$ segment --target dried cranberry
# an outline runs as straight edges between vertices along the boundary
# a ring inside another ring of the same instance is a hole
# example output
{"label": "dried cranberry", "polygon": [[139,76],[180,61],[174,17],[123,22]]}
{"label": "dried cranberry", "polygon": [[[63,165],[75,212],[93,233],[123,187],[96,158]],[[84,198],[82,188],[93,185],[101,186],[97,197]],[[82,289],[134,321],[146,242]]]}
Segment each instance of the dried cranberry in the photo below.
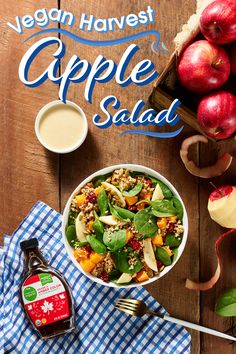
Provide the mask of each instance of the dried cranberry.
{"label": "dried cranberry", "polygon": [[107,272],[103,272],[100,277],[101,280],[105,282],[109,282],[109,276]]}
{"label": "dried cranberry", "polygon": [[150,179],[146,179],[148,180],[145,180],[145,183],[151,186],[153,184],[151,180]]}
{"label": "dried cranberry", "polygon": [[170,222],[167,227],[166,231],[167,235],[168,233],[172,233],[174,230],[176,224],[171,222]]}
{"label": "dried cranberry", "polygon": [[160,268],[164,265],[163,264],[160,260],[157,260],[157,267]]}
{"label": "dried cranberry", "polygon": [[85,247],[86,251],[90,254],[92,250],[92,249],[89,243],[85,245]]}
{"label": "dried cranberry", "polygon": [[128,243],[131,248],[135,251],[138,251],[141,247],[141,243],[138,241],[134,239],[130,241],[128,242],[130,243]]}
{"label": "dried cranberry", "polygon": [[128,210],[133,211],[137,211],[137,206],[133,205],[129,206],[128,205]]}
{"label": "dried cranberry", "polygon": [[88,201],[93,204],[95,204],[97,202],[97,198],[95,194],[96,193],[90,193],[87,197]]}

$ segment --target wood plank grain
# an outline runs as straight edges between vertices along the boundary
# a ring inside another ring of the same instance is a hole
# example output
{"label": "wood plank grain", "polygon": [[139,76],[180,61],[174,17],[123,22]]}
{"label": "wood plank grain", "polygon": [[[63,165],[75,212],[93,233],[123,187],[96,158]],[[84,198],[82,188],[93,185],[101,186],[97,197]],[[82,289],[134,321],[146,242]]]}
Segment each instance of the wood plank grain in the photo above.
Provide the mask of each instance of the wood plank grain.
{"label": "wood plank grain", "polygon": [[[6,1],[0,0],[1,9],[0,36],[0,107],[1,111],[0,140],[1,151],[0,168],[0,198],[1,202],[0,211],[0,234],[6,233],[11,234],[37,200],[41,199],[57,209],[59,205],[58,188],[58,157],[46,151],[37,141],[34,130],[34,123],[38,110],[49,101],[57,97],[57,87],[49,84],[33,89],[25,87],[18,77],[18,67],[22,57],[32,42],[22,43],[34,31],[28,29],[21,36],[5,24],[9,21],[14,22],[16,16],[33,15],[40,5],[35,1],[24,1],[24,4],[12,0]],[[38,58],[29,75],[40,75],[49,63],[51,53],[47,52]],[[48,1],[44,0],[39,3],[42,8],[48,6]],[[51,6],[57,6],[57,1],[53,0]]]}
{"label": "wood plank grain", "polygon": [[[185,251],[181,259],[173,270],[161,280],[148,287],[152,295],[173,315],[195,322],[199,322],[199,294],[195,293],[190,296],[184,285],[185,279],[189,274],[198,277],[198,258],[193,264],[192,259],[199,254],[198,243],[198,180],[189,178],[188,174],[183,167],[179,155],[179,148],[184,135],[189,134],[190,130],[186,128],[185,133],[175,139],[155,139],[142,136],[135,136],[129,135],[121,137],[118,135],[126,128],[113,126],[105,130],[101,130],[94,126],[92,122],[93,115],[100,112],[99,106],[101,99],[110,94],[115,94],[121,101],[121,107],[131,110],[139,98],[147,101],[152,89],[152,84],[144,87],[132,86],[121,89],[114,81],[101,85],[97,84],[94,92],[92,106],[84,100],[84,84],[70,85],[67,98],[72,100],[79,104],[87,115],[89,126],[89,135],[81,148],[67,156],[62,156],[61,175],[62,206],[64,206],[67,199],[73,190],[86,176],[103,167],[120,163],[136,163],[145,165],[154,169],[161,173],[171,181],[179,191],[186,204],[190,222],[189,240]],[[194,1],[186,2],[181,0],[177,3],[173,1],[140,1],[118,2],[104,1],[100,3],[93,1],[88,2],[84,0],[78,2],[74,0],[69,2],[62,0],[61,7],[76,14],[76,18],[80,18],[81,13],[91,14],[99,18],[117,17],[147,9],[147,5],[152,5],[156,12],[156,23],[147,27],[135,29],[128,28],[123,32],[119,32],[104,34],[81,32],[78,27],[78,22],[74,25],[73,32],[90,39],[110,39],[115,38],[149,29],[159,29],[163,40],[171,53],[173,49],[172,40],[193,11],[195,6]],[[80,45],[62,35],[63,40],[67,47],[66,57],[62,60],[62,73],[65,69],[66,63],[73,54],[92,63],[99,53],[117,62],[128,44],[111,47],[99,48]],[[161,71],[169,58],[161,54],[156,55],[150,50],[151,37],[134,41],[139,45],[140,50],[134,61],[135,63],[144,58],[148,58],[155,62],[157,70]],[[192,354],[200,353],[199,334],[193,331]]]}
{"label": "wood plank grain", "polygon": [[[201,293],[201,322],[203,325],[215,328],[221,331],[226,331],[232,326],[232,319],[218,316],[214,312],[215,305],[221,294],[228,289],[235,287],[236,281],[236,275],[234,270],[236,266],[235,252],[236,242],[236,233],[226,238],[219,250],[222,258],[223,270],[221,277],[217,284],[210,290]],[[213,189],[208,181],[201,180],[200,189],[200,258],[200,274],[201,280],[206,280],[214,273],[216,266],[216,258],[214,248],[215,241],[225,230],[211,220],[207,208],[208,197]],[[201,339],[201,353],[220,353],[224,352],[228,354],[236,354],[236,347],[227,342],[204,334]],[[218,154],[227,151],[235,151],[235,143],[220,144],[223,149],[219,150],[219,145],[209,142],[209,144],[201,146],[200,151],[200,158],[201,164],[207,165],[211,163],[216,159]],[[219,186],[227,184],[231,184],[235,185],[235,175],[236,161],[234,159],[230,169],[220,177],[212,179],[214,185]]]}

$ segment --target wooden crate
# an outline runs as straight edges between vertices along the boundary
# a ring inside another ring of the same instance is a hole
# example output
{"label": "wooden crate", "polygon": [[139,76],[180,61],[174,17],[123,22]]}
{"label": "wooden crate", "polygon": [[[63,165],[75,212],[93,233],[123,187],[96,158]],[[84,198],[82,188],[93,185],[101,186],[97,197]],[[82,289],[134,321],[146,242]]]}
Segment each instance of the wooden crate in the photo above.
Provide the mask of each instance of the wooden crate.
{"label": "wooden crate", "polygon": [[[152,107],[157,110],[167,109],[170,106],[174,99],[178,98],[181,102],[181,106],[177,109],[176,113],[180,115],[182,121],[190,126],[198,132],[205,136],[210,140],[218,143],[226,141],[236,140],[236,135],[227,139],[222,140],[218,140],[208,137],[198,124],[197,117],[197,110],[199,102],[202,96],[190,92],[182,86],[180,84],[178,80],[176,70],[178,59],[183,51],[188,45],[197,40],[205,39],[200,32],[199,23],[201,13],[208,4],[215,0],[197,0],[197,12],[191,16],[188,21],[183,27],[182,32],[178,33],[174,41],[176,49],[172,54],[166,66],[155,83],[151,96],[149,97],[149,101]],[[225,89],[232,93],[236,94],[235,77],[231,76],[227,83],[220,89]]]}
{"label": "wooden crate", "polygon": [[[181,106],[177,109],[176,113],[180,116],[182,121],[190,126],[202,135],[207,136],[208,139],[215,142],[220,143],[226,140],[236,140],[236,136],[223,140],[217,140],[206,135],[199,125],[197,119],[197,108],[200,97],[188,91],[179,84],[176,72],[177,61],[178,59],[177,52],[173,52],[168,63],[158,78],[153,89],[151,96],[149,97],[149,101],[152,107],[156,110],[160,110],[165,109],[170,106],[174,99],[177,98],[182,102]],[[233,91],[232,87],[231,82],[229,82],[226,88],[232,92]]]}

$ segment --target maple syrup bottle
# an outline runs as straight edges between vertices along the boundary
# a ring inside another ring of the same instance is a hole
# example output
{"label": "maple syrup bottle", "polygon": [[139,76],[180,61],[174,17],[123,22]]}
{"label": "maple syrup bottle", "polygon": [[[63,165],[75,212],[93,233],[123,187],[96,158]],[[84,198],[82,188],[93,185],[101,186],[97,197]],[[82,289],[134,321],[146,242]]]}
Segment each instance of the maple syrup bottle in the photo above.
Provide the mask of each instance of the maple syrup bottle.
{"label": "maple syrup bottle", "polygon": [[24,251],[25,259],[25,272],[20,291],[22,304],[25,312],[31,323],[42,338],[47,339],[56,336],[62,335],[73,331],[75,327],[74,322],[74,308],[73,301],[69,287],[64,277],[55,269],[49,266],[38,247],[38,240],[35,238],[20,242],[21,249]]}

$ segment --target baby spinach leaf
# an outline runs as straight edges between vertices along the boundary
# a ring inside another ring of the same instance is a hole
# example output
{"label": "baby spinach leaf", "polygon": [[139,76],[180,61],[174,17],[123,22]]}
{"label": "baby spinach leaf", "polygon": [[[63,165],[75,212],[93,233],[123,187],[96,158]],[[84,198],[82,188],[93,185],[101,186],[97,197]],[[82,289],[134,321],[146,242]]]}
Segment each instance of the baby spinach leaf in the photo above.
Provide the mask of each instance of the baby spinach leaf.
{"label": "baby spinach leaf", "polygon": [[115,205],[113,205],[113,208],[116,210],[118,217],[126,221],[126,220],[130,220],[129,221],[134,219],[135,214],[132,212],[128,210]]}
{"label": "baby spinach leaf", "polygon": [[135,215],[134,220],[134,224],[137,230],[145,237],[151,237],[155,235],[158,230],[158,228],[156,222],[156,217],[152,215],[152,214],[149,207],[145,209],[141,210],[136,214]]}
{"label": "baby spinach leaf", "polygon": [[78,241],[77,238],[76,234],[76,230],[75,225],[69,225],[68,227],[67,225],[66,232],[65,231],[66,235],[68,241],[70,245],[70,246],[74,248],[75,246],[75,242]]}
{"label": "baby spinach leaf", "polygon": [[[177,214],[177,211],[173,205],[171,201],[163,199],[164,200],[156,201],[150,201],[150,204],[153,209],[153,214],[156,216],[161,216],[159,217],[168,216],[173,216]],[[154,213],[155,210],[155,215]]]}
{"label": "baby spinach leaf", "polygon": [[[114,254],[116,265],[119,270],[121,273],[125,273],[134,274],[138,272],[142,269],[142,264],[138,256],[135,252],[125,252],[122,250],[120,250]],[[134,263],[133,267],[131,270],[129,262],[132,256]]]}
{"label": "baby spinach leaf", "polygon": [[104,216],[105,215],[107,210],[108,210],[108,197],[106,191],[103,189],[102,188],[100,192],[99,192],[97,200],[99,209],[100,211],[101,216]]}
{"label": "baby spinach leaf", "polygon": [[153,215],[157,217],[166,217],[173,216],[173,213],[164,212],[158,211],[153,209],[152,212]]}
{"label": "baby spinach leaf", "polygon": [[86,241],[82,242],[78,241],[76,241],[75,246],[78,247],[83,247],[87,245],[89,243]]}
{"label": "baby spinach leaf", "polygon": [[113,269],[109,274],[108,272],[109,277],[109,281],[113,281],[119,279],[120,275],[121,277],[121,272],[117,269]]}
{"label": "baby spinach leaf", "polygon": [[108,202],[110,213],[117,219],[121,219],[121,218],[118,213],[116,209],[115,210],[115,206],[114,206],[109,202]]}
{"label": "baby spinach leaf", "polygon": [[124,191],[121,193],[125,196],[135,196],[141,192],[142,188],[142,183],[140,182],[136,184],[131,190],[127,191]]}
{"label": "baby spinach leaf", "polygon": [[173,262],[177,259],[178,255],[178,248],[174,248],[173,250],[172,248],[173,253],[173,257],[172,262]]}
{"label": "baby spinach leaf", "polygon": [[101,254],[105,254],[107,251],[106,247],[102,242],[97,239],[96,239],[95,235],[89,235],[88,234],[87,239],[91,247],[96,253]]}
{"label": "baby spinach leaf", "polygon": [[68,225],[73,225],[75,224],[75,220],[78,215],[78,212],[77,211],[73,211],[71,210],[69,214],[68,223]]}
{"label": "baby spinach leaf", "polygon": [[104,244],[113,252],[114,252],[123,247],[126,243],[126,230],[123,230],[111,231],[108,230],[104,232],[103,239]]}
{"label": "baby spinach leaf", "polygon": [[236,288],[228,290],[219,298],[219,299],[216,305],[215,311],[218,315],[226,317],[236,316]]}
{"label": "baby spinach leaf", "polygon": [[171,262],[171,258],[165,249],[161,247],[157,247],[156,250],[156,258],[160,260],[165,266],[167,266],[171,265],[172,261]]}
{"label": "baby spinach leaf", "polygon": [[173,195],[172,191],[166,186],[166,184],[159,180],[153,177],[149,176],[149,177],[152,181],[152,182],[155,187],[158,183],[163,193],[164,197],[164,198],[169,199],[171,199]]}
{"label": "baby spinach leaf", "polygon": [[102,242],[103,241],[104,227],[102,223],[99,219],[97,213],[94,211],[95,220],[93,224],[93,228],[96,236],[98,240]]}
{"label": "baby spinach leaf", "polygon": [[103,175],[100,176],[93,180],[93,183],[94,187],[97,187],[101,185],[102,184],[100,183],[105,181],[107,177]]}
{"label": "baby spinach leaf", "polygon": [[180,246],[182,239],[181,241],[181,237],[176,237],[172,234],[168,234],[165,239],[165,245],[167,245],[171,248],[175,248]]}
{"label": "baby spinach leaf", "polygon": [[174,196],[172,199],[173,206],[174,206],[177,212],[177,214],[176,214],[179,220],[182,220],[183,218],[183,208],[182,204],[178,198]]}

